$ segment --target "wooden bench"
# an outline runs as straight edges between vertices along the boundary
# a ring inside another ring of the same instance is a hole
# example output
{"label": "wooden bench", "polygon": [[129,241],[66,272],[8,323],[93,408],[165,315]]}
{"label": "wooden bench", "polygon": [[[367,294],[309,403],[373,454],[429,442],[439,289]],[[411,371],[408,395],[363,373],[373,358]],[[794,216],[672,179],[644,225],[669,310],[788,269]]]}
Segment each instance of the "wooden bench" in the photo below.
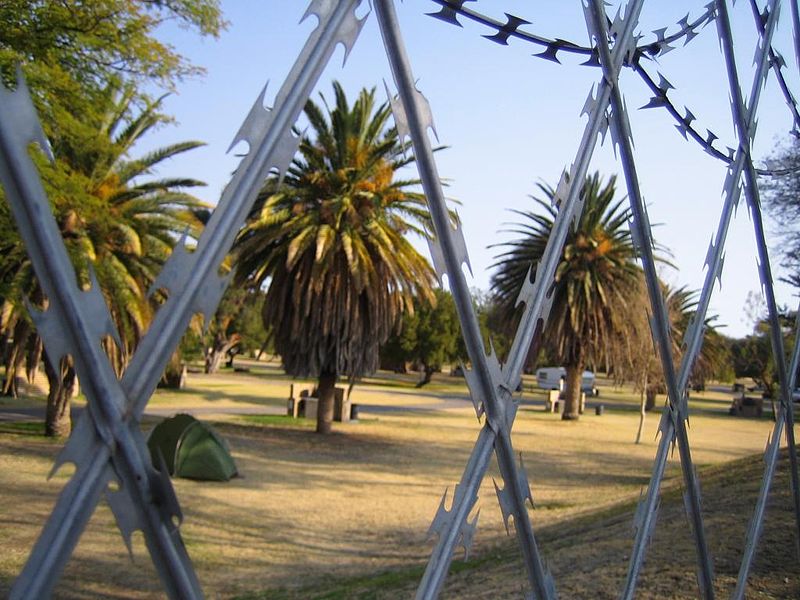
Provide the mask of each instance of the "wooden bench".
{"label": "wooden bench", "polygon": [[728,413],[734,416],[749,417],[761,417],[763,413],[763,398],[746,396],[744,394],[734,399]]}
{"label": "wooden bench", "polygon": [[[319,401],[313,394],[315,390],[309,389],[304,389],[299,391],[299,397],[295,398],[294,393],[294,384],[290,385],[290,396],[287,401],[287,415],[296,418],[301,417],[311,419],[316,419],[318,410]],[[349,422],[351,418],[351,403],[349,399],[345,398],[345,389],[337,386],[334,393],[334,411],[333,420],[339,422]]]}

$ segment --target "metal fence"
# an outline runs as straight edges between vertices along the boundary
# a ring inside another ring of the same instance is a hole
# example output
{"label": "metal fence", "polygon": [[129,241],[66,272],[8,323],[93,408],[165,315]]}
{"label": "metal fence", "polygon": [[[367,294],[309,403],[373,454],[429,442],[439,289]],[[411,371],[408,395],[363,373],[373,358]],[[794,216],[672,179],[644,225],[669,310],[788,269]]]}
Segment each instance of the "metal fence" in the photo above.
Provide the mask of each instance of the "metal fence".
{"label": "metal fence", "polygon": [[[527,503],[532,497],[524,466],[516,459],[511,433],[517,407],[511,393],[519,384],[525,359],[536,330],[547,322],[556,267],[571,224],[583,211],[579,182],[584,181],[597,141],[609,131],[623,169],[630,203],[630,228],[646,278],[653,336],[669,392],[658,430],[661,435],[650,482],[634,518],[635,540],[620,597],[632,598],[657,516],[660,486],[671,446],[679,451],[685,490],[685,506],[697,552],[699,595],[714,598],[714,574],[701,511],[701,497],[687,432],[689,374],[702,346],[705,319],[716,279],[721,275],[728,228],[743,191],[756,235],[760,278],[769,313],[770,334],[780,382],[781,402],[767,449],[762,486],[749,530],[734,597],[743,599],[784,432],[789,446],[793,500],[800,538],[800,494],[791,396],[800,359],[800,345],[796,344],[789,365],[783,363],[784,350],[761,211],[757,171],[750,153],[761,91],[771,70],[784,92],[798,132],[800,117],[785,81],[786,64],[771,43],[780,12],[780,0],[768,0],[763,10],[751,2],[760,39],[750,94],[745,102],[735,60],[727,2],[719,0],[709,3],[697,19],[682,18],[674,35],[658,29],[656,42],[639,45],[637,24],[644,0],[631,0],[610,20],[602,0],[582,0],[592,44],[587,46],[527,33],[525,20],[510,14],[501,22],[472,9],[466,0],[431,0],[438,8],[433,16],[452,24],[466,18],[491,29],[490,40],[504,45],[511,37],[539,46],[541,59],[556,60],[558,53],[583,54],[600,72],[582,111],[589,117],[574,160],[557,185],[558,214],[542,260],[532,267],[517,300],[525,309],[505,364],[485,349],[462,266],[469,261],[463,231],[451,225],[429,137],[432,110],[416,86],[392,0],[372,0],[372,13],[378,22],[398,94],[391,102],[400,135],[410,137],[435,230],[430,249],[438,276],[446,276],[456,304],[472,369],[465,374],[477,414],[486,416],[448,511],[443,498],[430,529],[439,536],[417,591],[418,600],[439,596],[457,546],[470,547],[478,518],[471,519],[479,488],[494,453],[504,484],[496,493],[506,524],[512,516],[530,587],[529,598],[552,599],[558,594],[532,529]],[[262,92],[234,141],[246,140],[250,148],[191,254],[179,243],[154,286],[170,292],[120,380],[97,340],[115,332],[96,281],[89,291],[80,290],[41,183],[26,147],[32,142],[48,148],[21,75],[15,90],[0,89],[0,180],[50,307],[43,313],[31,312],[51,361],[72,355],[88,405],[53,469],[69,461],[77,465],[12,588],[11,599],[49,596],[101,496],[106,495],[127,545],[134,530],[141,530],[166,593],[175,598],[199,598],[203,594],[178,529],[182,513],[166,471],[153,469],[138,423],[166,364],[194,313],[212,316],[227,283],[217,272],[269,172],[286,171],[300,142],[291,129],[338,43],[351,49],[367,17],[356,16],[364,0],[313,0],[305,14],[320,19],[277,95],[274,108],[264,109]],[[669,322],[654,260],[651,228],[638,182],[631,127],[619,83],[620,71],[632,68],[654,93],[649,106],[666,109],[682,133],[728,166],[719,225],[706,257],[706,276],[695,316],[686,333],[680,365],[673,358]],[[679,111],[669,98],[670,82],[650,75],[643,61],[688,41],[714,22],[725,61],[738,146],[725,152],[716,147],[714,134],[701,135],[693,125],[694,114]],[[795,49],[800,60],[800,25],[797,2],[790,2]]]}

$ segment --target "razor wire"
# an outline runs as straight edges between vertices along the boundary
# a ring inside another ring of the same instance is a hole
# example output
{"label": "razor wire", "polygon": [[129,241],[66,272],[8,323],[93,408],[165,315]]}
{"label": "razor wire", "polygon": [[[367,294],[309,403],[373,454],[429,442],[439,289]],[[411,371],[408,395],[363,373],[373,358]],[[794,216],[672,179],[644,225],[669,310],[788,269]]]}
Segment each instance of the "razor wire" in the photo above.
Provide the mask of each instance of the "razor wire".
{"label": "razor wire", "polygon": [[[11,598],[39,598],[50,594],[109,480],[115,475],[123,482],[121,493],[106,493],[126,544],[135,529],[144,529],[149,551],[168,594],[174,598],[199,598],[203,595],[172,519],[181,515],[165,467],[159,477],[149,463],[149,456],[137,424],[169,358],[179,342],[193,314],[200,311],[207,319],[213,314],[229,279],[217,274],[266,177],[274,170],[283,173],[288,167],[300,142],[291,130],[337,44],[343,44],[348,55],[364,22],[355,15],[362,0],[335,2],[313,0],[304,16],[319,20],[281,89],[272,110],[264,108],[265,86],[230,147],[244,140],[250,148],[203,232],[193,253],[187,253],[182,239],[161,271],[152,289],[167,288],[170,297],[160,309],[120,382],[106,372],[111,368],[96,342],[109,328],[99,330],[90,324],[111,322],[96,318],[108,311],[96,284],[89,304],[72,298],[68,307],[55,306],[63,314],[35,319],[50,357],[73,354],[88,401],[86,415],[77,425],[56,462],[55,471],[64,462],[74,462],[77,470],[60,495],[57,504],[11,592]],[[17,90],[0,94],[0,147],[3,151],[0,174],[20,230],[38,232],[38,222],[31,222],[34,211],[42,222],[52,222],[53,233],[41,244],[23,237],[37,274],[44,285],[54,267],[58,280],[44,289],[52,305],[64,293],[77,294],[76,281],[35,170],[25,162],[28,142],[35,141],[47,147],[21,77]],[[131,476],[117,464],[120,451],[131,445],[130,436],[139,445],[129,452],[138,469]],[[77,319],[81,345],[70,339],[68,316]],[[95,388],[89,385],[100,371],[106,376]],[[160,541],[164,527],[176,540]],[[149,520],[131,518],[144,509]],[[113,403],[100,394],[116,391]],[[125,496],[143,486],[136,500]],[[17,217],[17,206],[27,208],[28,212]],[[151,482],[162,486],[154,491],[146,486]],[[180,557],[168,561],[170,549]],[[108,462],[114,458],[112,473]]]}
{"label": "razor wire", "polygon": [[[453,294],[473,370],[464,372],[477,415],[486,419],[447,511],[446,491],[429,531],[439,536],[417,592],[417,598],[438,598],[459,543],[468,553],[476,530],[479,511],[469,520],[493,452],[505,487],[494,484],[506,529],[512,516],[531,588],[527,598],[556,598],[555,585],[535,538],[526,503],[533,500],[524,465],[516,460],[510,434],[518,406],[510,393],[519,383],[526,354],[536,332],[545,326],[551,306],[555,272],[566,237],[584,208],[580,193],[598,138],[609,132],[621,159],[631,205],[631,233],[644,267],[653,316],[650,323],[668,386],[668,399],[659,426],[661,437],[650,483],[634,518],[635,540],[622,598],[632,598],[657,515],[659,490],[670,445],[678,445],[686,490],[685,501],[696,546],[700,594],[714,598],[712,560],[705,541],[699,487],[687,436],[688,398],[683,391],[702,344],[705,317],[716,280],[721,279],[728,226],[744,190],[756,234],[759,274],[769,310],[770,334],[781,386],[780,410],[767,447],[765,473],[747,538],[734,598],[742,598],[757,544],[784,427],[789,447],[794,505],[800,539],[800,498],[791,396],[800,357],[800,333],[787,372],[760,206],[756,175],[772,173],[755,169],[750,152],[760,92],[771,68],[791,111],[796,132],[800,130],[797,105],[784,79],[785,62],[770,43],[779,16],[780,0],[769,0],[763,13],[750,1],[760,38],[755,76],[747,105],[741,95],[726,0],[715,0],[693,21],[688,14],[678,22],[679,32],[667,36],[668,27],[655,30],[656,41],[641,45],[636,30],[643,0],[632,0],[610,20],[601,0],[581,0],[592,47],[530,34],[520,29],[530,22],[508,14],[504,23],[464,7],[467,0],[431,0],[441,8],[431,16],[458,26],[459,15],[497,30],[487,39],[505,46],[511,37],[541,46],[540,58],[559,63],[558,52],[587,56],[585,64],[602,69],[602,79],[591,90],[582,111],[589,118],[574,161],[563,173],[554,195],[559,208],[542,260],[530,269],[517,301],[526,306],[505,365],[483,343],[462,266],[470,265],[463,230],[451,225],[428,136],[434,122],[429,104],[415,84],[392,0],[372,1],[399,97],[390,99],[400,138],[410,137],[435,230],[428,245],[440,283],[445,276]],[[265,87],[232,143],[246,141],[250,148],[198,241],[196,252],[189,253],[181,239],[152,287],[169,293],[121,380],[117,380],[97,341],[115,332],[95,279],[89,291],[80,290],[26,146],[33,141],[48,149],[22,78],[13,92],[0,88],[0,178],[38,277],[50,303],[46,313],[31,312],[52,361],[72,354],[89,406],[55,463],[54,472],[65,462],[76,463],[76,472],[64,488],[12,591],[12,598],[36,598],[50,594],[100,496],[105,492],[127,545],[134,530],[143,529],[148,549],[167,593],[174,598],[199,598],[203,594],[173,519],[182,516],[168,476],[153,469],[137,425],[164,367],[193,314],[212,315],[230,277],[219,276],[219,268],[268,173],[286,171],[300,142],[291,129],[337,44],[344,44],[346,59],[366,18],[355,16],[363,0],[312,0],[303,18],[316,15],[318,22],[269,111],[264,106]],[[685,350],[678,372],[672,358],[668,322],[654,264],[652,235],[636,172],[630,123],[617,77],[624,66],[633,68],[655,95],[644,108],[666,108],[683,138],[691,137],[713,156],[728,163],[722,213],[706,257],[706,277],[696,313],[683,340]],[[714,20],[725,58],[738,145],[724,153],[715,147],[716,134],[701,136],[693,125],[696,117],[686,106],[682,115],[667,94],[673,87],[659,71],[657,83],[642,65],[643,60],[666,54],[681,40],[686,45]],[[800,59],[800,21],[795,1],[791,3],[796,56]],[[113,479],[120,485],[115,493],[107,488]]]}
{"label": "razor wire", "polygon": [[[706,275],[696,313],[685,334],[684,343],[686,349],[678,384],[680,397],[677,423],[673,414],[669,421],[665,411],[660,428],[662,436],[660,442],[653,474],[645,497],[637,512],[636,535],[623,597],[632,597],[651,532],[656,518],[658,491],[666,463],[671,438],[668,434],[671,422],[683,427],[688,418],[688,399],[684,394],[691,369],[701,349],[705,318],[716,281],[720,281],[724,264],[724,247],[728,229],[733,213],[738,203],[741,190],[738,183],[748,155],[740,151],[737,158],[729,169],[725,182],[723,212],[720,218],[716,241],[712,238],[705,261]],[[758,96],[766,76],[765,63],[761,60],[755,76],[747,121],[753,121],[757,112]],[[770,36],[777,19],[777,13],[770,23]],[[713,597],[713,589],[705,588],[706,597]]]}
{"label": "razor wire", "polygon": [[[650,269],[647,277],[655,318],[650,321],[654,339],[658,346],[670,391],[660,425],[661,440],[648,492],[637,510],[634,522],[635,544],[622,597],[628,598],[633,596],[646,549],[655,525],[658,506],[658,493],[670,445],[677,442],[687,491],[684,497],[696,543],[699,565],[698,581],[701,593],[708,598],[714,598],[712,562],[704,540],[697,476],[691,462],[686,426],[688,415],[687,399],[683,393],[692,367],[701,347],[705,316],[715,280],[720,280],[724,261],[724,243],[732,212],[737,205],[741,189],[738,182],[744,172],[749,172],[750,188],[755,188],[755,171],[749,151],[742,149],[727,148],[727,156],[712,146],[718,137],[709,130],[704,140],[691,125],[696,118],[687,107],[682,116],[666,95],[673,87],[661,73],[657,85],[637,60],[644,55],[643,48],[629,49],[627,64],[635,69],[656,94],[643,108],[665,107],[679,123],[676,127],[685,139],[688,133],[711,154],[731,165],[725,183],[726,199],[715,244],[713,237],[706,258],[707,276],[696,313],[684,339],[685,353],[676,387],[669,352],[663,310],[656,305],[663,304],[654,270]],[[582,48],[572,43],[519,33],[519,27],[529,22],[508,14],[505,25],[464,8],[464,1],[433,0],[443,8],[430,16],[458,25],[457,15],[466,16],[482,24],[497,28],[497,33],[486,38],[505,45],[511,35],[544,46],[546,51],[535,56],[557,62],[557,52],[561,50],[592,56],[583,64],[592,65],[603,63],[598,59],[603,53],[599,35],[597,49]],[[773,2],[762,13],[751,3],[763,45],[755,53],[759,66],[750,98],[748,136],[752,140],[759,92],[765,80],[767,63],[773,69],[793,117],[796,132],[798,123],[796,103],[785,82],[782,70],[786,64],[769,44],[778,12]],[[624,104],[620,98],[615,98],[615,109],[611,113],[611,134],[620,149],[634,215],[631,231],[639,249],[650,248],[651,241],[645,206],[640,196],[630,144],[630,131]],[[690,25],[687,17],[681,20],[682,28],[675,36],[665,37],[665,28],[655,31],[658,41],[648,48],[653,55],[671,50],[670,43],[684,36],[687,44],[696,34],[695,28],[713,20],[720,9],[718,3],[710,3],[702,17]],[[766,495],[777,452],[782,424],[792,421],[791,402],[778,416],[780,422],[770,439],[762,496]],[[741,594],[753,554],[764,512],[762,508],[753,518],[736,594]],[[756,229],[759,249],[759,270],[763,287],[773,289],[759,213]],[[800,525],[800,505],[797,482],[796,451],[792,433],[789,442],[796,517]],[[618,48],[619,12],[612,25],[608,40]],[[608,81],[615,81],[618,72],[603,65]],[[610,22],[603,12],[603,18],[595,21],[594,32]],[[774,332],[772,336],[775,357],[783,357]],[[582,114],[589,114],[594,100],[590,93]],[[563,175],[556,192],[556,202],[564,190],[565,181]],[[592,7],[583,6],[585,10],[600,11],[600,3]],[[727,71],[732,82],[735,72],[734,66]],[[776,322],[776,313],[771,306],[771,323]],[[646,266],[653,263],[651,257],[644,261]],[[773,174],[764,170],[758,174]]]}
{"label": "razor wire", "polygon": [[[792,469],[791,482],[796,509],[800,506],[800,488],[798,482],[796,451],[794,436],[792,408],[785,410],[786,403],[792,402],[785,360],[783,339],[775,296],[765,232],[763,222],[757,177],[750,154],[750,147],[755,136],[755,118],[747,118],[733,50],[733,42],[727,5],[724,0],[717,0],[718,14],[718,28],[729,76],[732,114],[739,141],[739,152],[746,157],[743,186],[756,238],[758,257],[758,269],[763,293],[767,302],[772,350],[780,384],[782,413],[778,422],[786,422],[786,431]],[[745,550],[733,596],[737,600],[743,599],[763,517],[762,503],[760,498],[747,535]],[[772,0],[766,7],[767,19],[766,30],[756,54],[760,58],[759,69],[763,68],[768,60],[770,36],[779,15],[780,5],[776,0]],[[763,478],[764,488],[768,490],[778,452],[772,449],[774,444],[768,442],[767,467]],[[756,82],[750,98],[751,110],[757,105],[761,82]],[[800,511],[795,515],[800,528]]]}
{"label": "razor wire", "polygon": [[[28,91],[20,75],[15,93],[0,88],[0,103],[6,116],[13,115],[0,121],[0,175],[15,220],[49,304],[46,312],[30,311],[47,350],[48,358],[57,370],[61,358],[68,354],[73,356],[94,425],[92,430],[80,429],[84,436],[71,445],[73,452],[83,452],[76,470],[84,475],[89,470],[98,478],[110,479],[112,467],[120,487],[119,491],[106,494],[128,545],[132,522],[142,530],[155,567],[168,593],[175,597],[195,597],[199,591],[198,583],[173,518],[181,516],[166,470],[159,475],[151,465],[146,445],[137,425],[131,426],[124,420],[125,395],[98,341],[106,335],[117,337],[112,321],[93,271],[89,291],[80,291],[77,278],[28,149],[31,142],[46,150],[48,146],[35,115]],[[18,589],[24,588],[23,596],[31,598],[49,595],[52,587],[43,575],[57,570],[56,561],[66,562],[66,556],[42,558],[32,553],[40,577],[18,577]],[[64,509],[65,527],[70,527],[76,520],[75,510],[92,509],[102,489],[97,493],[85,492]],[[105,456],[105,461],[91,470],[89,451]],[[126,503],[123,513],[119,512],[122,503]]]}
{"label": "razor wire", "polygon": [[[555,598],[554,584],[541,556],[534,534],[525,502],[533,499],[524,466],[517,464],[510,435],[514,411],[509,400],[511,393],[494,352],[486,353],[468,285],[463,270],[464,265],[469,266],[468,254],[460,223],[455,229],[451,226],[440,178],[438,174],[427,130],[434,127],[429,104],[416,87],[400,32],[393,0],[375,0],[374,7],[399,97],[391,102],[400,138],[410,137],[435,231],[429,242],[434,268],[441,281],[445,274],[454,298],[466,347],[473,370],[464,372],[474,402],[486,416],[486,425],[493,435],[486,436],[492,443],[504,484],[504,489],[496,489],[506,528],[512,515],[530,583],[537,598]],[[453,531],[462,531],[460,538],[468,549],[477,520],[470,523],[458,521],[442,504],[432,526],[434,531],[449,527]],[[456,486],[453,502],[466,504],[465,518],[477,498],[477,486],[482,478],[482,474],[472,477],[473,485]],[[481,473],[477,464],[471,475]],[[480,464],[485,469],[489,462],[485,460]]]}
{"label": "razor wire", "polygon": [[[571,184],[585,178],[598,135],[603,135],[607,128],[606,110],[610,97],[610,87],[604,79],[599,84],[597,101],[585,107],[590,116],[581,143],[576,161],[568,172],[563,174],[556,193],[560,208],[541,263],[531,270],[517,302],[524,303],[525,309],[505,367],[501,371],[498,364],[494,369],[496,380],[499,371],[504,377],[503,400],[507,405],[512,405],[510,390],[514,389],[521,376],[524,360],[539,321],[546,322],[552,300],[552,286],[562,247],[572,222],[578,219],[583,208],[579,185]],[[431,530],[439,533],[439,540],[417,591],[417,599],[437,598],[446,576],[458,536],[457,532],[464,526],[470,509],[466,505],[475,503],[478,486],[488,466],[488,457],[497,432],[491,416],[487,413],[487,421],[482,430],[455,494],[450,512],[445,513],[444,502],[440,507]],[[528,570],[543,578],[533,581],[534,597],[552,599],[555,595],[555,587],[548,572],[538,574],[538,565],[525,560]],[[451,277],[464,278],[460,268],[461,261],[455,257],[453,268],[448,271],[448,280],[457,303],[465,303],[471,307],[471,299],[468,290],[454,286]],[[481,403],[486,407],[486,397],[474,377],[466,377],[479,416]],[[408,82],[412,89],[408,92],[409,98],[401,98],[407,112],[409,102],[428,105],[413,85],[413,79]],[[623,39],[633,40],[634,19],[630,19],[620,33]],[[498,490],[498,498],[505,522],[510,513],[506,497]],[[620,46],[615,48],[614,59],[619,68],[625,58],[626,50]],[[429,145],[423,130],[417,135],[423,139],[416,144]],[[644,0],[634,0],[634,11],[640,10]],[[387,55],[393,60],[394,47],[387,44]],[[498,361],[492,352],[486,359],[492,365]],[[516,410],[515,406],[508,411],[512,420]],[[467,486],[471,494],[457,493]],[[479,357],[485,357],[481,344]],[[515,525],[519,534],[519,525],[515,518]],[[437,256],[439,250],[433,250],[432,255]],[[509,481],[504,477],[507,491]],[[527,479],[523,484],[528,489]],[[404,123],[402,115],[399,120]]]}
{"label": "razor wire", "polygon": [[[601,0],[591,0],[588,8],[587,23],[590,33],[596,41],[605,78],[611,85],[611,136],[622,163],[631,209],[630,229],[642,262],[652,312],[651,323],[652,336],[662,365],[669,401],[664,410],[659,429],[663,442],[677,442],[686,491],[686,508],[695,542],[699,566],[698,583],[702,596],[707,599],[714,598],[712,561],[705,536],[700,504],[700,490],[692,459],[686,424],[688,409],[685,393],[678,383],[673,359],[669,321],[653,254],[654,245],[649,219],[640,189],[633,152],[631,126],[618,84],[619,70],[612,63],[607,43],[617,37],[606,28],[605,11]],[[637,534],[637,548],[632,554],[629,572],[638,573],[644,558],[643,548],[651,534],[652,528],[645,523],[650,515],[654,525],[657,506],[646,514],[640,512],[643,521],[634,524]],[[633,597],[636,579],[634,575],[627,586],[622,598]],[[657,459],[656,472],[663,474]],[[655,489],[661,483],[657,479]],[[705,316],[701,315],[701,323]]]}
{"label": "razor wire", "polygon": [[[657,40],[638,45],[625,62],[625,66],[631,68],[638,75],[654,95],[641,109],[664,107],[676,122],[676,130],[686,139],[688,135],[710,155],[726,163],[732,162],[735,149],[727,146],[724,152],[713,145],[720,137],[708,129],[703,136],[693,123],[697,119],[689,107],[683,106],[683,114],[669,96],[669,91],[676,89],[662,73],[657,73],[658,83],[645,67],[645,62],[651,62],[675,49],[677,44],[682,41],[684,47],[700,34],[701,30],[714,21],[716,10],[714,2],[709,2],[699,16],[690,21],[689,13],[677,22],[678,31],[669,35],[665,34],[670,27],[663,27],[652,31]],[[488,28],[496,30],[495,34],[482,36],[497,44],[508,45],[509,38],[545,48],[543,52],[531,56],[560,64],[558,57],[559,52],[587,57],[584,66],[599,66],[596,49],[558,38],[550,38],[525,31],[521,28],[531,22],[507,12],[505,23],[465,6],[466,2],[473,2],[477,0],[431,0],[442,7],[440,11],[429,15],[444,22],[461,27],[459,16]],[[787,86],[784,73],[786,62],[780,53],[770,47],[770,61],[785,100],[792,114],[794,123],[793,135],[800,135],[800,114],[796,99]],[[758,10],[755,0],[750,0],[757,25],[762,28],[765,18]],[[759,175],[778,175],[782,172],[768,169],[756,169]]]}

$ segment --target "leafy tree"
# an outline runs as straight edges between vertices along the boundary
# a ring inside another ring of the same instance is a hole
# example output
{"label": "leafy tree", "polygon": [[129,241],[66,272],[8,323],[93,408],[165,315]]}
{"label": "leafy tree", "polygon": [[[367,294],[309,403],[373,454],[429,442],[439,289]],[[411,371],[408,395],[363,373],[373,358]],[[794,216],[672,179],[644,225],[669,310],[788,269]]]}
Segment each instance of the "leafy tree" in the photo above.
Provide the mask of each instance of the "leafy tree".
{"label": "leafy tree", "polygon": [[[417,387],[421,387],[429,383],[433,373],[440,371],[443,365],[469,361],[453,297],[448,291],[436,290],[436,304],[415,301],[415,312],[403,314],[398,332],[393,334],[381,348],[381,364],[383,368],[405,371],[405,364],[411,363],[422,367],[423,377]],[[512,342],[503,330],[498,317],[500,312],[491,295],[476,289],[472,291],[474,305],[485,346],[492,345],[498,354],[505,355]]]}
{"label": "leafy tree", "polygon": [[388,354],[394,354],[394,359],[404,362],[415,362],[421,365],[423,372],[423,377],[416,387],[422,387],[431,381],[433,373],[440,371],[443,365],[466,356],[460,349],[461,331],[454,299],[449,292],[437,288],[434,301],[415,299],[413,312],[406,313],[401,320],[400,331],[388,341]]}
{"label": "leafy tree", "polygon": [[[668,315],[670,319],[673,358],[677,367],[683,358],[683,349],[681,344],[696,313],[698,293],[683,286],[676,288],[662,283]],[[706,317],[703,343],[689,377],[689,386],[699,390],[704,388],[706,379],[710,378],[726,355],[724,349],[720,347],[720,338],[713,325],[716,315]],[[650,371],[647,384],[643,388],[647,395],[647,411],[655,407],[655,394],[665,394],[667,390],[660,361]]]}
{"label": "leafy tree", "polygon": [[[199,214],[204,207],[197,199],[182,190],[203,184],[198,181],[184,178],[152,179],[155,169],[164,160],[197,147],[200,142],[186,142],[158,149],[138,158],[129,158],[132,148],[140,138],[166,119],[159,111],[160,101],[149,103],[139,112],[132,108],[132,94],[119,95],[113,90],[107,90],[104,113],[95,123],[95,138],[84,146],[63,143],[60,158],[52,165],[41,163],[43,180],[81,284],[88,285],[91,271],[95,273],[123,342],[120,348],[108,339],[103,343],[118,371],[122,370],[150,321],[154,305],[147,299],[147,292],[175,243],[176,236],[185,232],[196,233],[200,226]],[[44,300],[18,236],[14,233],[4,241],[11,253],[0,260],[0,277],[5,282],[3,330],[10,349],[6,357],[6,394],[23,362],[27,361],[29,371],[35,369],[38,356],[31,349],[41,348],[21,301],[25,295],[40,305]],[[46,430],[49,434],[63,435],[69,432],[69,400],[75,385],[75,374],[70,359],[64,359],[58,372],[45,363],[50,386]],[[13,228],[7,222],[2,227],[12,232]]]}
{"label": "leafy tree", "polygon": [[[705,389],[706,381],[710,379],[725,379],[728,375],[732,375],[730,355],[728,347],[714,324],[717,319],[716,315],[706,316],[704,325],[703,340],[700,352],[692,368],[689,379],[689,386],[696,391],[701,391]],[[674,342],[679,343],[683,340],[691,320],[695,317],[697,305],[697,293],[679,287],[678,292],[683,295],[680,302],[677,306],[677,319],[674,325]],[[676,354],[676,360],[682,359],[682,349],[679,345]]]}
{"label": "leafy tree", "polygon": [[[656,407],[656,394],[666,394],[667,388],[660,359],[654,346],[647,313],[644,309],[649,303],[643,277],[641,277],[638,292],[640,308],[629,314],[629,325],[610,346],[609,351],[619,354],[613,362],[617,367],[614,374],[617,381],[631,381],[636,391],[640,393],[640,421],[636,439],[638,444],[643,430],[646,412]],[[685,287],[676,288],[663,283],[661,285],[670,324],[670,336],[672,343],[672,354],[677,368],[683,357],[682,342],[689,326],[696,314],[697,302],[697,293]],[[689,384],[697,388],[703,387],[706,379],[722,369],[722,365],[727,359],[728,355],[719,335],[713,327],[716,316],[706,317],[703,345],[690,373]]]}
{"label": "leafy tree", "polygon": [[709,345],[712,349],[711,363],[706,378],[720,382],[733,382],[735,375],[731,350],[730,338],[725,335],[715,328],[706,332],[706,338],[704,343]]}
{"label": "leafy tree", "polygon": [[[568,235],[555,275],[553,308],[544,334],[545,341],[566,369],[566,400],[562,419],[574,420],[579,418],[580,384],[586,363],[598,361],[613,337],[628,326],[628,315],[635,306],[636,297],[631,295],[636,288],[641,273],[635,262],[635,251],[627,225],[628,212],[624,207],[625,200],[615,200],[615,176],[603,185],[598,173],[586,178],[581,191],[584,208],[576,227]],[[496,257],[492,287],[507,316],[515,314],[515,302],[529,268],[541,259],[557,214],[557,209],[553,204],[554,191],[550,186],[538,185],[545,199],[533,197],[539,211],[514,211],[524,220],[509,232],[520,236],[502,245],[505,250]]]}
{"label": "leafy tree", "polygon": [[[128,82],[135,84],[137,99],[145,99],[144,86],[155,84],[163,89],[172,89],[175,82],[202,70],[191,64],[170,45],[158,40],[156,34],[158,27],[169,21],[197,31],[201,36],[218,36],[225,24],[222,19],[218,0],[97,0],[77,2],[30,0],[4,0],[0,5],[0,74],[6,84],[14,85],[16,65],[22,66],[48,136],[58,157],[62,138],[69,140],[93,131],[93,121],[84,118],[94,112],[97,99],[103,96],[110,83]],[[101,105],[95,117],[104,110]]]}
{"label": "leafy tree", "polygon": [[769,337],[763,331],[740,339],[733,340],[731,346],[731,352],[734,370],[736,377],[749,377],[760,387],[764,390],[766,395],[772,398],[776,387],[775,366]]}
{"label": "leafy tree", "polygon": [[397,171],[411,162],[394,127],[389,128],[390,109],[387,103],[376,106],[375,91],[362,90],[351,107],[339,83],[334,83],[335,105],[307,103],[305,109],[311,132],[302,139],[299,152],[281,185],[274,178],[267,182],[251,220],[241,233],[235,249],[238,279],[256,287],[269,280],[263,315],[265,326],[271,329],[285,370],[292,375],[317,377],[319,402],[317,432],[330,433],[333,410],[334,385],[341,374],[353,378],[373,372],[378,366],[380,344],[385,342],[403,311],[413,309],[414,298],[431,298],[435,277],[431,267],[404,236],[412,232],[422,236],[430,225],[423,195],[409,190],[417,181],[395,178]]}
{"label": "leafy tree", "polygon": [[800,140],[793,137],[776,148],[773,154],[766,162],[766,166],[777,175],[761,178],[760,185],[763,192],[762,198],[765,209],[776,224],[775,235],[777,240],[776,251],[783,258],[782,265],[788,273],[786,280],[796,287],[800,287],[800,230],[797,225],[800,221]]}

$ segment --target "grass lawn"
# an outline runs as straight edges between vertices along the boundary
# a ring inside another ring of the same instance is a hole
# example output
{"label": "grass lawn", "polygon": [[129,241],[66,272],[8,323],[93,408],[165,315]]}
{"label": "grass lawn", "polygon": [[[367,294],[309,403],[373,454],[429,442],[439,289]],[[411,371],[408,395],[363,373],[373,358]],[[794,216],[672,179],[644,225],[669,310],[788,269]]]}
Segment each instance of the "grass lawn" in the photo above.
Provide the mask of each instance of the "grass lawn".
{"label": "grass lawn", "polygon": [[[443,493],[458,481],[480,428],[462,380],[442,375],[420,391],[414,388],[415,377],[383,373],[356,386],[352,401],[382,408],[380,412],[363,411],[360,423],[336,424],[332,436],[321,438],[312,433],[313,424],[284,417],[224,414],[228,407],[264,408],[264,412],[281,412],[293,381],[273,363],[247,363],[250,372],[190,375],[190,390],[178,393],[158,392],[149,406],[166,410],[203,409],[228,441],[242,476],[226,484],[178,480],[174,482],[185,516],[182,532],[207,597],[257,596],[267,598],[410,597],[433,542],[425,536]],[[596,597],[586,591],[602,580],[602,590],[620,586],[619,564],[631,542],[632,502],[648,482],[656,447],[657,414],[648,415],[642,444],[632,444],[638,424],[638,400],[630,391],[601,385],[601,400],[615,406],[600,417],[589,411],[578,423],[568,423],[527,401],[543,399],[527,382],[513,435],[515,447],[523,456],[537,508],[530,514],[555,570],[570,571],[563,561],[574,560],[578,532],[606,529],[608,518],[624,532],[617,542],[614,567],[601,577],[572,580],[560,597]],[[6,594],[66,478],[65,472],[45,482],[59,444],[40,437],[27,426],[0,426],[0,572],[0,596]],[[59,598],[156,598],[163,597],[140,535],[135,538],[132,565],[106,505],[102,502],[56,590]],[[503,527],[491,478],[500,478],[493,464],[480,492],[480,520],[471,562],[459,567],[443,597],[462,598],[518,597],[526,579]],[[772,420],[733,418],[725,413],[731,398],[718,391],[699,396],[690,429],[693,455],[705,478],[721,464],[763,451]],[[684,530],[680,509],[669,509],[659,524]],[[681,476],[676,454],[667,468],[668,486],[677,486]],[[683,588],[691,598],[695,590],[683,578],[673,585],[676,595]],[[730,532],[736,544],[742,544],[741,527]],[[345,590],[337,595],[324,595],[330,585]],[[751,509],[739,509],[739,518],[746,524]],[[395,591],[395,595],[373,596],[378,588]],[[491,593],[502,581],[508,596]],[[580,542],[587,553],[596,552],[591,543]]]}

